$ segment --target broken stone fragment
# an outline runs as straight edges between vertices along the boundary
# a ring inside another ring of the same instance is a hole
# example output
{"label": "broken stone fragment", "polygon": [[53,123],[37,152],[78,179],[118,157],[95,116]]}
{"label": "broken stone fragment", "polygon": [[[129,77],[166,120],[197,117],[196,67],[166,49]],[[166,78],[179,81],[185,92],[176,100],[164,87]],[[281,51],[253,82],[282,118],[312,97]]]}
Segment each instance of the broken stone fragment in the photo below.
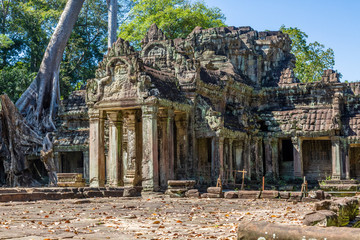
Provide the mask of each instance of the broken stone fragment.
{"label": "broken stone fragment", "polygon": [[258,191],[238,191],[238,198],[243,199],[258,199],[260,197],[260,193],[262,192]]}
{"label": "broken stone fragment", "polygon": [[313,199],[323,200],[325,199],[325,195],[323,190],[318,190],[316,191],[310,191],[309,193],[309,197]]}
{"label": "broken stone fragment", "polygon": [[328,210],[321,210],[313,212],[312,212],[305,215],[304,220],[304,225],[311,226],[321,226],[325,227],[334,226],[338,226],[338,217],[336,213],[332,211]]}
{"label": "broken stone fragment", "polygon": [[199,193],[198,189],[192,189],[185,192],[185,197],[194,198],[198,198],[200,197],[200,193]]}
{"label": "broken stone fragment", "polygon": [[201,198],[222,198],[223,197],[222,194],[208,193],[203,193],[202,195],[201,193]]}
{"label": "broken stone fragment", "polygon": [[279,191],[271,191],[265,190],[267,191],[262,191],[261,193],[261,197],[259,198],[264,198],[269,199],[278,198],[279,196]]}
{"label": "broken stone fragment", "polygon": [[130,187],[126,188],[124,188],[123,196],[126,197],[136,197],[141,195],[136,188]]}
{"label": "broken stone fragment", "polygon": [[230,192],[225,192],[224,196],[227,200],[228,199],[238,198],[238,193],[234,191],[228,191]]}
{"label": "broken stone fragment", "polygon": [[222,188],[220,187],[211,187],[207,188],[207,190],[208,193],[218,194],[222,194]]}

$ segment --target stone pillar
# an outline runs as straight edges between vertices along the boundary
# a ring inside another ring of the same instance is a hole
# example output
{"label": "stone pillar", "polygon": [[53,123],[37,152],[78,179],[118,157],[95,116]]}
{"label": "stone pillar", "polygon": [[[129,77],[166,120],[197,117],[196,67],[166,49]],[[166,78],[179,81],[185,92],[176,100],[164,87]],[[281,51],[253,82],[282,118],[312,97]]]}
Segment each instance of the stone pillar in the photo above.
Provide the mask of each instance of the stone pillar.
{"label": "stone pillar", "polygon": [[264,175],[263,162],[263,154],[262,139],[258,137],[256,138],[255,139],[255,153],[256,161],[255,159],[256,171],[256,178],[257,180],[261,180],[263,175]]}
{"label": "stone pillar", "polygon": [[121,172],[122,148],[121,143],[122,145],[122,128],[123,130],[122,116],[121,112],[117,111],[112,111],[107,113],[108,118],[109,122],[109,145],[108,154],[107,185],[115,187],[123,185],[123,181]]}
{"label": "stone pillar", "polygon": [[279,154],[278,152],[279,142],[278,138],[272,138],[271,141],[272,163],[273,171],[273,175],[275,179],[278,179],[279,177]]}
{"label": "stone pillar", "polygon": [[134,110],[129,110],[124,113],[126,122],[127,134],[127,152],[126,171],[124,171],[125,178],[124,179],[124,185],[133,186],[134,184],[135,173],[136,161],[136,155],[137,150],[136,145],[136,111]]}
{"label": "stone pillar", "polygon": [[155,106],[143,106],[142,108],[143,130],[142,134],[143,144],[143,151],[142,174],[142,180],[143,178],[142,185],[144,190],[148,190],[157,191],[159,188],[159,177],[158,154],[158,141],[157,118],[157,114],[158,108]]}
{"label": "stone pillar", "polygon": [[54,154],[54,161],[56,165],[56,172],[61,172],[61,161],[59,152],[55,151]]}
{"label": "stone pillar", "polygon": [[233,181],[233,175],[234,177],[233,170],[233,139],[229,139],[229,149],[228,154],[229,154],[228,158],[229,162],[228,161],[229,171],[228,180]]}
{"label": "stone pillar", "polygon": [[301,143],[302,143],[301,139],[297,137],[292,137],[294,138],[291,138],[293,145],[293,150],[294,168],[294,177],[296,177],[300,178],[303,176],[302,165],[302,158]]}
{"label": "stone pillar", "polygon": [[174,147],[174,114],[173,110],[168,109],[167,125],[167,129],[168,149],[168,160],[169,164],[167,165],[169,166],[168,173],[169,171],[168,178],[171,179],[175,179],[174,166],[174,154],[175,156]]}
{"label": "stone pillar", "polygon": [[186,114],[176,114],[175,117],[176,131],[176,157],[177,161],[176,163],[177,177],[180,178],[186,178],[187,176],[187,167],[188,167],[186,163],[188,156],[188,146],[187,148],[188,139],[187,128],[188,130],[187,122],[187,118]]}
{"label": "stone pillar", "polygon": [[83,177],[86,181],[88,184],[89,180],[89,150],[85,150],[84,152],[83,150],[83,167],[84,165],[83,172]]}
{"label": "stone pillar", "polygon": [[212,146],[211,164],[211,177],[212,183],[216,183],[217,180],[219,176],[219,138],[217,137],[213,137],[212,139],[211,148]]}
{"label": "stone pillar", "polygon": [[169,158],[168,148],[169,146],[167,136],[168,138],[167,129],[167,123],[168,125],[167,116],[167,110],[165,109],[161,109],[158,114],[159,120],[158,128],[159,132],[158,131],[159,145],[160,143],[159,150],[159,172],[160,186],[161,188],[165,188],[167,186],[167,182],[169,174],[169,165],[168,156]]}
{"label": "stone pillar", "polygon": [[265,171],[265,175],[268,176],[272,176],[273,174],[272,157],[271,146],[271,142],[269,138],[264,138],[265,152],[265,167],[266,167]]}
{"label": "stone pillar", "polygon": [[331,138],[332,148],[332,179],[336,180],[340,179],[341,175],[341,166],[340,147],[340,140],[338,136],[334,136]]}
{"label": "stone pillar", "polygon": [[348,180],[350,180],[350,159],[349,154],[350,148],[348,143],[346,142],[345,141],[345,146],[343,150],[344,151],[345,159],[345,178]]}
{"label": "stone pillar", "polygon": [[105,165],[104,142],[104,120],[103,111],[89,110],[89,120],[90,124],[89,131],[89,167],[90,169],[89,174],[89,178],[90,187],[103,187],[105,183]]}
{"label": "stone pillar", "polygon": [[224,175],[224,169],[225,171],[224,166],[224,139],[223,137],[219,137],[219,149],[218,147],[219,155],[219,165],[220,175],[223,182],[225,176]]}

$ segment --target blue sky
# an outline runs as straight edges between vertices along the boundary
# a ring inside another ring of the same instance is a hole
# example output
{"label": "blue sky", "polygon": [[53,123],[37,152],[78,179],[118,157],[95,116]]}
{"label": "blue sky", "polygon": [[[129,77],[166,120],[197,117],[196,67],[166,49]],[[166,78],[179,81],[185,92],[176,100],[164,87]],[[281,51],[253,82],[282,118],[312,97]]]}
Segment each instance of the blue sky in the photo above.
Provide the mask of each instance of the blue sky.
{"label": "blue sky", "polygon": [[296,27],[300,29],[309,36],[308,42],[312,42],[317,41],[325,45],[326,48],[332,48],[335,53],[335,65],[334,69],[340,72],[343,76],[342,81],[359,81],[360,79],[360,47],[360,0],[303,0],[299,1],[285,0],[204,0],[209,7],[219,7],[226,16],[226,24],[230,26],[250,26],[254,29],[259,31],[268,30],[278,30],[283,23],[287,27]]}

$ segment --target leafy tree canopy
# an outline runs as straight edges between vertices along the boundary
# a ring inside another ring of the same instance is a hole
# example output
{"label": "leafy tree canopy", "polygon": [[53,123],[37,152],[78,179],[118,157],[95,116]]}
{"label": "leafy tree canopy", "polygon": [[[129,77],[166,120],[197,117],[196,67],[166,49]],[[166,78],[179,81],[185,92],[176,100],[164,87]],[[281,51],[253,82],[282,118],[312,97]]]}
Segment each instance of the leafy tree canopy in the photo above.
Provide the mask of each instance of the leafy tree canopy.
{"label": "leafy tree canopy", "polygon": [[307,43],[308,35],[297,28],[288,27],[288,28],[283,25],[280,29],[282,32],[288,34],[292,41],[292,52],[296,58],[296,62],[294,71],[295,75],[300,81],[305,82],[310,82],[317,81],[321,80],[322,75],[324,70],[333,68],[335,64],[334,53],[333,49],[329,48],[325,49],[324,45],[316,41],[312,43]]}
{"label": "leafy tree canopy", "polygon": [[[15,102],[26,89],[35,77],[41,63],[45,49],[54,30],[67,0],[1,0],[0,9],[0,93],[7,93],[11,99]],[[106,40],[107,36],[107,0],[86,0],[65,50],[60,70],[60,81],[61,95],[66,96],[73,90],[84,84],[86,80],[93,77],[98,63],[102,58],[107,48]],[[131,0],[118,0],[119,4],[119,20],[122,20],[132,6]],[[19,81],[19,83],[9,83],[9,82]]]}
{"label": "leafy tree canopy", "polygon": [[197,1],[193,3],[187,0],[132,0],[135,4],[129,13],[127,20],[120,25],[120,37],[133,43],[135,47],[140,48],[140,42],[145,35],[151,24],[156,23],[159,28],[162,29],[166,36],[171,39],[180,38],[184,38],[197,26],[205,28],[217,27],[224,26],[225,17],[219,8],[208,8],[203,1]]}

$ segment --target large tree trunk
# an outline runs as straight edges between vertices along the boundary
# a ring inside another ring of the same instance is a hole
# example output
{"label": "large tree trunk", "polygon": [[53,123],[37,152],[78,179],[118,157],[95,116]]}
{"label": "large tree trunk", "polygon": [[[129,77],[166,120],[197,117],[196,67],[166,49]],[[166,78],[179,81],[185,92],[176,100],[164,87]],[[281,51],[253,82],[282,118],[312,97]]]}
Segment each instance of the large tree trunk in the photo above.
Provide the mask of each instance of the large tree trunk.
{"label": "large tree trunk", "polygon": [[[16,105],[21,113],[26,116],[29,123],[36,125],[46,132],[52,131],[56,128],[52,122],[52,117],[49,113],[55,114],[54,109],[59,100],[59,92],[58,88],[59,84],[53,79],[58,79],[59,69],[60,64],[66,44],[69,38],[75,23],[85,0],[69,0],[67,3],[56,28],[51,38],[45,53],[36,78],[16,103]],[[53,85],[58,85],[56,90]],[[56,101],[54,102],[54,97]]]}
{"label": "large tree trunk", "polygon": [[25,155],[38,152],[38,148],[42,148],[41,154],[41,158],[48,172],[50,184],[56,184],[56,165],[53,158],[52,149],[51,132],[56,129],[52,119],[56,114],[57,109],[60,97],[59,80],[59,70],[61,61],[65,47],[84,2],[84,0],[68,0],[57,26],[51,38],[46,50],[36,78],[22,95],[20,99],[16,102],[16,106],[21,114],[19,114],[11,101],[5,96],[1,97],[2,113],[1,111],[2,123],[2,131],[3,143],[10,154],[10,159],[6,159],[5,170],[9,180],[8,185],[13,186],[23,185],[28,180],[23,174],[29,172],[29,164]]}
{"label": "large tree trunk", "polygon": [[108,10],[108,49],[110,49],[111,48],[113,43],[116,42],[117,38],[117,20],[118,4],[118,0],[107,0]]}

